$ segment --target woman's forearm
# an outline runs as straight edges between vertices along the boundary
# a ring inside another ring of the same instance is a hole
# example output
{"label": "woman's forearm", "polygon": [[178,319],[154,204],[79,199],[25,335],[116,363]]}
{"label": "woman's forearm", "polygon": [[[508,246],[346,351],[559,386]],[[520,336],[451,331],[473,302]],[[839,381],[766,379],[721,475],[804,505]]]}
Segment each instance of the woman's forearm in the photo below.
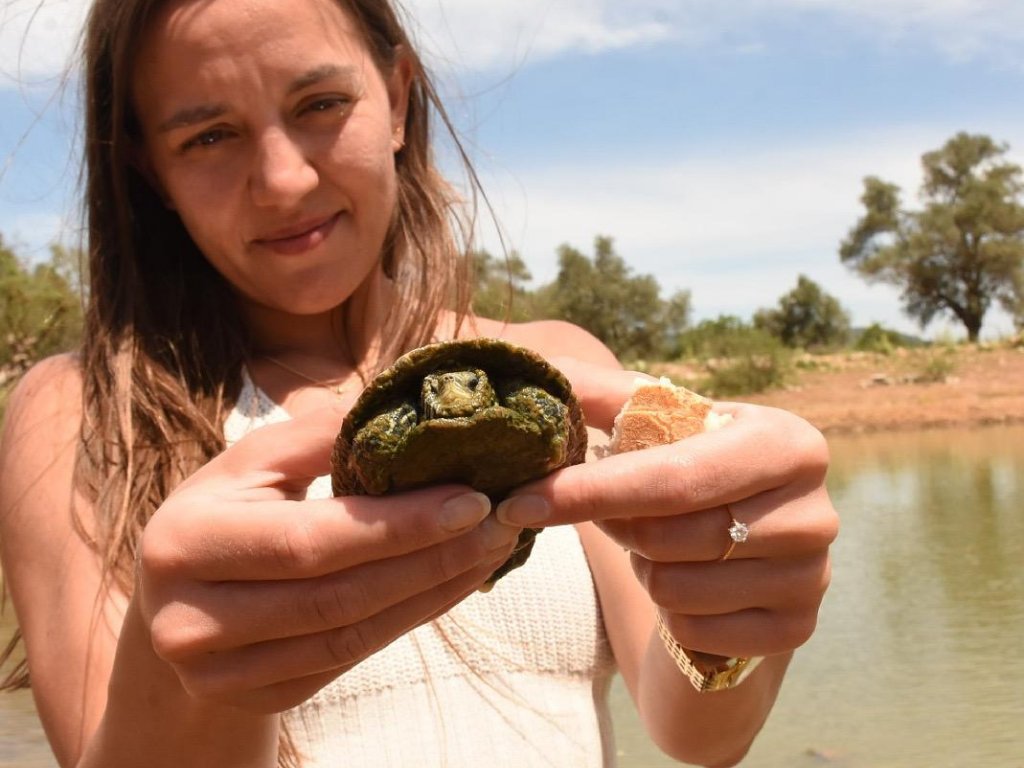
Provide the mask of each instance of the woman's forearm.
{"label": "woman's forearm", "polygon": [[271,768],[277,763],[279,715],[258,715],[235,708],[197,701],[183,689],[172,668],[155,654],[135,602],[128,608],[108,689],[108,696],[103,718],[76,765],[80,768],[115,768],[144,765],[148,768],[179,768],[186,765],[192,768]]}
{"label": "woman's forearm", "polygon": [[639,680],[638,705],[641,716],[652,739],[669,755],[692,764],[710,766],[730,766],[740,762],[761,729],[774,704],[792,654],[783,654],[766,658],[740,685],[729,690],[699,693],[679,670],[665,649],[657,633],[653,632],[642,666]]}

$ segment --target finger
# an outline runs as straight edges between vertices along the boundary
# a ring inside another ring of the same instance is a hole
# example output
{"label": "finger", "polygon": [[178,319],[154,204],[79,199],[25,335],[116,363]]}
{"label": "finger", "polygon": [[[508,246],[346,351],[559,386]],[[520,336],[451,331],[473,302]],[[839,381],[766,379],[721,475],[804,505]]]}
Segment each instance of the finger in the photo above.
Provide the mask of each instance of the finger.
{"label": "finger", "polygon": [[[607,519],[596,524],[621,546],[649,560],[657,562],[702,562],[720,560],[728,553],[729,559],[797,557],[826,549],[838,534],[838,518],[824,489],[791,500],[791,489],[787,487],[766,492],[744,500],[706,510],[660,518]],[[734,543],[729,533],[735,521],[747,527],[747,540]]]}
{"label": "finger", "polygon": [[220,582],[195,584],[188,597],[167,602],[151,619],[152,642],[166,661],[181,662],[193,655],[221,651],[273,639],[311,634],[362,622],[379,612],[447,582],[487,562],[508,559],[520,531],[489,518],[476,529],[453,540],[396,558],[376,561],[318,578],[267,582]]}
{"label": "finger", "polygon": [[[223,703],[259,714],[270,714],[282,712],[296,707],[309,699],[318,691],[344,673],[347,669],[331,669],[324,672],[292,679],[255,689],[223,694],[221,698]],[[474,588],[466,591],[442,606],[419,624],[426,624],[445,614],[478,589]]]}
{"label": "finger", "polygon": [[[727,533],[731,519],[726,507],[722,506],[707,510],[660,518],[627,518],[596,521],[596,525],[620,546],[634,554],[654,562],[709,562],[721,559],[726,552],[731,541]],[[749,555],[751,551],[744,548],[744,553]]]}
{"label": "finger", "polygon": [[314,634],[255,644],[225,653],[205,654],[188,663],[174,666],[183,685],[193,695],[222,702],[244,692],[332,670],[347,670],[391,642],[397,637],[437,614],[439,608],[472,594],[494,570],[497,562],[490,562],[356,624]]}
{"label": "finger", "polygon": [[693,616],[723,615],[753,609],[773,611],[816,611],[829,584],[830,568],[827,552],[807,556],[769,561],[761,560],[742,560],[712,563],[654,563],[633,554],[630,561],[638,579],[649,593],[653,602],[668,612]]}
{"label": "finger", "polygon": [[668,516],[719,506],[793,483],[795,492],[806,492],[822,483],[829,455],[821,434],[801,419],[778,409],[737,405],[732,422],[726,427],[669,444],[609,457],[603,460],[561,470],[540,481],[522,487],[497,507],[499,519],[517,525],[539,527],[611,518]]}
{"label": "finger", "polygon": [[670,633],[678,643],[688,650],[728,657],[747,657],[768,656],[790,652],[807,642],[813,633],[817,622],[817,611],[776,612],[760,609],[749,609],[727,614],[704,616],[681,615],[662,612],[663,619]]}
{"label": "finger", "polygon": [[265,426],[251,432],[209,462],[182,484],[181,488],[188,488],[225,475],[247,479],[252,487],[284,487],[290,490],[296,487],[303,489],[316,477],[331,474],[330,460],[335,440],[351,402],[342,400],[290,420]]}
{"label": "finger", "polygon": [[615,418],[624,404],[633,393],[637,379],[653,382],[655,378],[641,373],[598,365],[571,358],[556,357],[551,361],[571,382],[573,392],[579,400],[589,426],[611,432]]}
{"label": "finger", "polygon": [[277,500],[242,503],[227,502],[211,511],[214,501],[204,495],[178,497],[151,520],[144,533],[140,558],[144,577],[176,579],[182,574],[194,580],[221,581],[294,579],[316,577],[372,561],[395,557],[448,540],[476,526],[491,510],[487,496],[451,485],[383,497],[347,497],[302,501]]}

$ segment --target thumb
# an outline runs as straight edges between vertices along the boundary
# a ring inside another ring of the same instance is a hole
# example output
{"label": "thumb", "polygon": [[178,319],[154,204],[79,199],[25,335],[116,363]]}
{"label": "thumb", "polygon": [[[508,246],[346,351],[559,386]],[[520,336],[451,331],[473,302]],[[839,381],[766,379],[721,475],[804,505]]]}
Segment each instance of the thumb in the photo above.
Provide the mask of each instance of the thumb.
{"label": "thumb", "polygon": [[633,394],[637,379],[654,380],[651,376],[636,372],[582,361],[567,357],[556,357],[550,361],[569,379],[574,393],[579,400],[587,421],[588,425],[606,431],[611,431],[615,419],[625,402]]}
{"label": "thumb", "polygon": [[270,424],[252,431],[212,460],[192,476],[187,483],[200,482],[212,476],[246,478],[247,483],[260,487],[274,486],[286,489],[304,489],[316,477],[331,474],[331,457],[336,438],[351,402],[339,401],[286,421]]}

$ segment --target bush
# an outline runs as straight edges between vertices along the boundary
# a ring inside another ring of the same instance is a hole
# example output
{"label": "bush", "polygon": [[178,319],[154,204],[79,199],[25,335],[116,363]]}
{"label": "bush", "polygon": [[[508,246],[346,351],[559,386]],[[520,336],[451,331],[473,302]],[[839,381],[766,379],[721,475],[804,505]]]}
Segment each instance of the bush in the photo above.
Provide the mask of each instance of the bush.
{"label": "bush", "polygon": [[757,393],[783,385],[789,376],[791,355],[778,338],[763,330],[754,327],[733,316],[721,316],[717,319],[704,321],[680,336],[680,344],[687,356],[704,362],[709,376],[699,384],[699,390],[711,396],[719,397]]}
{"label": "bush", "polygon": [[788,378],[789,372],[788,357],[779,349],[775,353],[764,355],[751,355],[734,358],[725,366],[712,370],[710,375],[701,388],[704,393],[713,397],[727,397],[757,393],[783,386]]}
{"label": "bush", "polygon": [[898,344],[898,334],[885,328],[880,323],[874,323],[863,330],[857,340],[855,347],[858,351],[862,351],[889,355]]}
{"label": "bush", "polygon": [[956,368],[955,357],[951,350],[936,352],[927,356],[920,372],[916,377],[916,381],[923,383],[944,383]]}

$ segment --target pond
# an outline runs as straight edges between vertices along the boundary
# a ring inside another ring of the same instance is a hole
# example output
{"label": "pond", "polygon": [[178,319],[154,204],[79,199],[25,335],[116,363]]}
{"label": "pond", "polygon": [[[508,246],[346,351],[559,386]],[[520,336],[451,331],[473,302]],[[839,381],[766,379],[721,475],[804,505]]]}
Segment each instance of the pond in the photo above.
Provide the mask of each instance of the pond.
{"label": "pond", "polygon": [[[753,768],[794,768],[822,766],[845,768],[961,768],[965,766],[1024,768],[1024,731],[1021,727],[1024,682],[1024,426],[974,430],[864,435],[832,438],[833,468],[828,482],[844,526],[834,551],[833,584],[822,611],[818,632],[796,658],[773,715],[744,765]],[[27,695],[0,696],[0,768],[50,768],[54,767]],[[621,684],[612,689],[621,768],[659,768],[675,764],[659,754],[642,733]]]}

